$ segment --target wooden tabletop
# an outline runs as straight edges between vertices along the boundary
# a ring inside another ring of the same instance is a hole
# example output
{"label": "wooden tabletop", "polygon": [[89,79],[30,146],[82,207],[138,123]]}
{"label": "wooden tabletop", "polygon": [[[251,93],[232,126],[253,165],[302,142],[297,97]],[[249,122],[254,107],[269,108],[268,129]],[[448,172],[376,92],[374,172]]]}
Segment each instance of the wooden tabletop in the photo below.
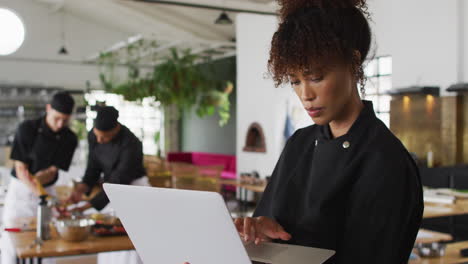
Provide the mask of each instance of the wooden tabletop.
{"label": "wooden tabletop", "polygon": [[128,250],[134,249],[133,245],[127,236],[97,237],[90,235],[87,240],[80,242],[68,242],[58,238],[57,234],[53,234],[51,240],[47,240],[40,248],[36,246],[31,247],[36,235],[35,230],[30,232],[20,232],[16,233],[12,232],[8,233],[16,251],[17,257],[22,259],[27,258],[37,258],[68,256],[106,252]]}
{"label": "wooden tabletop", "polygon": [[[468,214],[468,199],[458,200],[455,204],[445,204],[429,203],[425,203],[425,207],[424,211],[423,218],[431,218],[451,216],[461,215]],[[259,193],[263,193],[266,187],[266,184],[260,185],[255,185],[242,183],[238,180],[231,180],[223,179],[219,183],[226,185],[230,185],[246,189],[255,192]]]}
{"label": "wooden tabletop", "polygon": [[423,218],[432,218],[439,217],[452,216],[468,214],[468,200],[465,199],[463,200],[458,201],[454,204],[441,204],[429,203],[425,203],[425,206]]}
{"label": "wooden tabletop", "polygon": [[261,185],[257,185],[242,183],[238,180],[231,180],[223,179],[219,181],[221,182],[220,183],[224,185],[230,185],[246,189],[247,190],[248,190],[259,193],[263,193],[266,187],[266,183]]}
{"label": "wooden tabletop", "polygon": [[468,248],[468,241],[462,241],[464,242],[460,242],[447,244],[446,252],[445,256],[437,258],[423,258],[416,260],[410,261],[409,264],[452,264],[463,263],[468,262],[468,258],[466,257],[462,257],[460,254],[460,249],[463,249]]}
{"label": "wooden tabletop", "polygon": [[454,239],[453,238],[450,234],[433,231],[428,230],[424,229],[420,229],[417,237],[415,243],[425,243],[444,242],[451,241]]}

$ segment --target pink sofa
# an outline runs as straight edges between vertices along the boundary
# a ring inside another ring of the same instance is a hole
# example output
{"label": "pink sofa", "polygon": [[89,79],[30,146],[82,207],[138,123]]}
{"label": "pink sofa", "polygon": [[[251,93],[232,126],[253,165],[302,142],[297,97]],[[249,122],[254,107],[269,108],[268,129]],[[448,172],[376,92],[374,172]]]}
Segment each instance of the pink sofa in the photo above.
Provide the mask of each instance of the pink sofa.
{"label": "pink sofa", "polygon": [[217,154],[213,153],[197,152],[172,152],[168,153],[167,160],[170,162],[183,162],[190,163],[196,165],[223,165],[224,169],[221,176],[224,179],[236,179],[236,156],[234,155]]}

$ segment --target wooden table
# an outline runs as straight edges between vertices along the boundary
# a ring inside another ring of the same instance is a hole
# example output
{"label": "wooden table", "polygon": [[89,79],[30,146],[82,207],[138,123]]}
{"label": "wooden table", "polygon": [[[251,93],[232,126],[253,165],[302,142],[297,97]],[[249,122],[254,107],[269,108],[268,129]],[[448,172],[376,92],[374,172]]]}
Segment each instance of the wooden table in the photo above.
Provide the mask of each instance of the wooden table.
{"label": "wooden table", "polygon": [[31,264],[34,258],[38,259],[38,263],[41,263],[42,258],[53,257],[72,256],[76,255],[93,254],[104,252],[128,250],[133,250],[134,247],[127,235],[125,236],[97,237],[90,235],[87,240],[80,242],[69,242],[59,239],[56,233],[53,232],[51,240],[46,240],[41,247],[35,246],[31,246],[36,236],[36,231],[31,231],[29,232],[20,232],[16,233],[12,232],[8,233],[17,255],[18,262],[26,263],[26,260],[29,259]]}
{"label": "wooden table", "polygon": [[266,181],[261,185],[256,185],[243,183],[238,180],[228,180],[222,179],[224,180],[220,180],[220,184],[224,185],[228,185],[235,186],[239,188],[239,193],[240,211],[245,213],[248,209],[248,191],[250,191],[258,193],[263,193],[265,189],[267,184]]}
{"label": "wooden table", "polygon": [[259,193],[263,193],[265,189],[267,184],[257,185],[242,183],[238,180],[232,180],[222,179],[221,181],[220,179],[220,184],[225,185],[229,185],[234,186],[245,189],[251,191]]}
{"label": "wooden table", "polygon": [[[451,216],[461,215],[468,214],[468,199],[458,200],[455,204],[445,204],[429,203],[425,203],[425,207],[424,211],[423,218],[431,218]],[[239,187],[240,189],[241,201],[243,196],[246,195],[245,191],[252,191],[258,193],[263,193],[265,189],[267,184],[259,185],[255,185],[242,183],[238,180],[226,180],[224,179],[219,182],[224,185],[229,185]]]}
{"label": "wooden table", "polygon": [[464,200],[457,201],[456,203],[452,204],[443,204],[429,203],[425,203],[425,207],[424,211],[423,218],[430,218],[441,217],[461,215],[468,214],[468,200],[464,199]]}
{"label": "wooden table", "polygon": [[[467,199],[457,201],[455,204],[443,204],[429,203],[425,203],[425,207],[424,211],[423,218],[431,218],[451,216],[461,215],[468,214],[468,199]],[[247,191],[252,191],[258,193],[263,193],[265,189],[267,184],[259,185],[255,185],[242,183],[238,180],[228,180],[224,179],[219,182],[224,185],[228,185],[235,186],[240,188],[240,200],[243,201],[247,199]]]}
{"label": "wooden table", "polygon": [[468,262],[468,258],[466,257],[462,257],[460,254],[460,249],[463,249],[468,248],[468,241],[462,241],[464,242],[459,242],[447,244],[446,252],[445,256],[437,258],[423,258],[416,260],[410,261],[409,264],[452,264],[463,263]]}
{"label": "wooden table", "polygon": [[[452,241],[453,237],[449,234],[433,231],[428,230],[424,229],[420,229],[417,237],[415,243],[428,243],[443,242]],[[421,234],[425,234],[425,236],[421,236]]]}

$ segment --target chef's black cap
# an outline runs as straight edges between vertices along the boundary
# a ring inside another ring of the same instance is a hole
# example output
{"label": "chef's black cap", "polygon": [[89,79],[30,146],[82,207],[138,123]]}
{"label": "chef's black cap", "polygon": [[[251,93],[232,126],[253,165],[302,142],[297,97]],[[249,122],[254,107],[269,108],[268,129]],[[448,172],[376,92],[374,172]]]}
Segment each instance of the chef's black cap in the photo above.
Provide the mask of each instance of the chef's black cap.
{"label": "chef's black cap", "polygon": [[102,131],[108,131],[114,128],[118,125],[118,121],[119,113],[114,107],[108,106],[102,106],[97,109],[97,116],[95,120],[94,121],[94,127],[99,130]]}
{"label": "chef's black cap", "polygon": [[58,92],[53,95],[55,96],[53,96],[50,104],[53,109],[61,113],[69,115],[73,112],[74,104],[75,104],[74,100],[71,95],[67,92],[61,91],[63,92]]}

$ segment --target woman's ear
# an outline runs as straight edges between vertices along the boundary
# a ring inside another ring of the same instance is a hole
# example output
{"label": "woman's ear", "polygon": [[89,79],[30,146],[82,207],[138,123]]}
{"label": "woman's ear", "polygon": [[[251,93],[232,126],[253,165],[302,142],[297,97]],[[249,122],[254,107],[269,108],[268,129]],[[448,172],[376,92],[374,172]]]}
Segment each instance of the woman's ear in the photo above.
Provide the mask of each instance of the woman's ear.
{"label": "woman's ear", "polygon": [[361,62],[361,54],[359,50],[354,50],[353,52],[353,56],[354,56],[356,61],[359,62]]}

